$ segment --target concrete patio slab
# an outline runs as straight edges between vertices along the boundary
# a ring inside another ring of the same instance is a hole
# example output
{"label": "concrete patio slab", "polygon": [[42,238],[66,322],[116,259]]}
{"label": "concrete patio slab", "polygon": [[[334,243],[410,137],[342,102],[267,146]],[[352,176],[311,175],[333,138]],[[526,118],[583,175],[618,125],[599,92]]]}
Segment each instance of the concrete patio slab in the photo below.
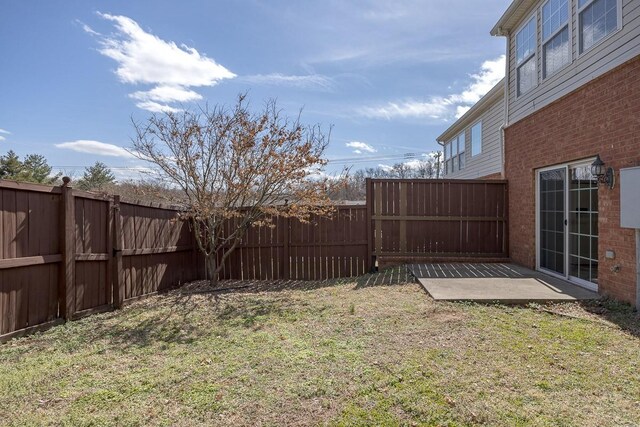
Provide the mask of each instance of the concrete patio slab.
{"label": "concrete patio slab", "polygon": [[409,270],[418,280],[431,297],[436,300],[453,301],[497,302],[519,304],[535,302],[571,301],[601,298],[598,294],[560,279],[513,264],[469,263],[435,263],[433,264],[417,264],[409,265]]}

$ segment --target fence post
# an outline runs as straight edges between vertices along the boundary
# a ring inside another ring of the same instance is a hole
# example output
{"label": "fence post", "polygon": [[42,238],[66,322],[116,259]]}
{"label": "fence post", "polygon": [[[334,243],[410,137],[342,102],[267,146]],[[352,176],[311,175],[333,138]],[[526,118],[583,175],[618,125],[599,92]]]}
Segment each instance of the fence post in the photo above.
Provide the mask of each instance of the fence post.
{"label": "fence post", "polygon": [[120,210],[120,195],[114,195],[112,214],[113,214],[113,252],[111,255],[113,259],[113,304],[115,308],[121,308],[124,301],[124,286],[122,262],[123,237],[122,228],[122,218]]}
{"label": "fence post", "polygon": [[510,257],[509,238],[509,196],[508,183],[504,183],[504,191],[505,199],[504,197],[503,216],[504,219],[503,224],[503,248],[504,256],[508,258]]}
{"label": "fence post", "polygon": [[73,190],[69,185],[71,179],[63,176],[63,184],[61,188],[61,239],[62,259],[60,271],[59,294],[59,306],[61,317],[69,321],[75,313],[75,205]]}
{"label": "fence post", "polygon": [[290,221],[289,217],[284,217],[284,223],[283,228],[284,226],[283,249],[283,258],[284,280],[290,280],[290,265],[291,267],[289,250],[290,242],[290,231],[289,229],[290,225]]}
{"label": "fence post", "polygon": [[405,181],[400,181],[399,184],[400,188],[399,201],[399,214],[401,218],[399,226],[399,249],[402,255],[402,256],[406,256],[407,250],[407,221],[406,217],[407,213],[407,189],[408,183]]}
{"label": "fence post", "polygon": [[382,221],[380,217],[382,216],[382,182],[378,180],[378,185],[373,185],[373,189],[372,194],[374,195],[373,200],[373,216],[377,218],[375,220],[374,237],[374,252],[376,259],[381,256],[382,250]]}
{"label": "fence post", "polygon": [[366,222],[367,244],[367,258],[366,272],[372,272],[374,267],[373,254],[373,231],[372,214],[373,200],[372,183],[371,178],[366,178],[366,192],[365,196],[366,206]]}

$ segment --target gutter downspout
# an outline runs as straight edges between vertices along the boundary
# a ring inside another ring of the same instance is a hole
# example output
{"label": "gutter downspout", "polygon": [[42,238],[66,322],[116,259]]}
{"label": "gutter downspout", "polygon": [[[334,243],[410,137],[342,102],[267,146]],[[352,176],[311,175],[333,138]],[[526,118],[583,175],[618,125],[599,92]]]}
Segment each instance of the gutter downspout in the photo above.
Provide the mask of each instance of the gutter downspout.
{"label": "gutter downspout", "polygon": [[509,52],[510,48],[510,37],[508,33],[504,34],[501,29],[501,35],[506,36],[506,47],[505,70],[504,106],[504,121],[500,128],[501,162],[501,178],[506,180],[506,170],[505,147],[505,129],[508,125],[509,119],[509,94],[510,72],[509,58],[510,58]]}

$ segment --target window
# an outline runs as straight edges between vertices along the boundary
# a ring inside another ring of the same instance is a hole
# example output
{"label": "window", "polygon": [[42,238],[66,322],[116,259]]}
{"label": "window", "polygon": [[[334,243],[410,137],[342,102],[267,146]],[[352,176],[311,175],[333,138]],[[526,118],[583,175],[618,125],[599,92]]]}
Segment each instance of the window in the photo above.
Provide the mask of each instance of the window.
{"label": "window", "polygon": [[458,165],[459,169],[460,170],[464,169],[465,165],[465,134],[463,131],[457,138],[458,161]]}
{"label": "window", "polygon": [[570,62],[571,53],[569,39],[569,9],[568,0],[549,0],[542,6],[542,34],[543,46],[542,50],[543,68],[543,79],[552,74]]}
{"label": "window", "polygon": [[579,0],[579,33],[580,53],[592,47],[609,34],[618,29],[619,24],[618,19],[618,0]]}
{"label": "window", "polygon": [[516,54],[517,76],[517,92],[518,96],[522,95],[533,88],[537,83],[536,67],[535,62],[536,38],[536,20],[534,15],[516,35]]}
{"label": "window", "polygon": [[452,163],[452,157],[451,153],[452,147],[452,142],[449,142],[444,145],[445,170],[445,174],[449,174],[453,172]]}
{"label": "window", "polygon": [[447,175],[456,171],[464,169],[465,165],[465,155],[464,157],[465,149],[465,134],[463,132],[445,145],[445,167]]}
{"label": "window", "polygon": [[482,152],[482,122],[478,122],[478,123],[474,125],[471,129],[471,156],[476,156]]}

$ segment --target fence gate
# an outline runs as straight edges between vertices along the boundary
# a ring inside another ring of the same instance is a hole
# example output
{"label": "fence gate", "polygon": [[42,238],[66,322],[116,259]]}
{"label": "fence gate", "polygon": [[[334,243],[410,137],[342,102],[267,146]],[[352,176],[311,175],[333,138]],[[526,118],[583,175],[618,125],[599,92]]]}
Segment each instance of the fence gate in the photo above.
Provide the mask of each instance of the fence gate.
{"label": "fence gate", "polygon": [[390,260],[411,262],[423,259],[463,260],[467,258],[484,259],[498,258],[503,259],[508,257],[507,190],[507,181],[491,180],[432,180],[372,179],[367,181],[367,206],[370,211],[370,248],[372,255],[379,263]]}

